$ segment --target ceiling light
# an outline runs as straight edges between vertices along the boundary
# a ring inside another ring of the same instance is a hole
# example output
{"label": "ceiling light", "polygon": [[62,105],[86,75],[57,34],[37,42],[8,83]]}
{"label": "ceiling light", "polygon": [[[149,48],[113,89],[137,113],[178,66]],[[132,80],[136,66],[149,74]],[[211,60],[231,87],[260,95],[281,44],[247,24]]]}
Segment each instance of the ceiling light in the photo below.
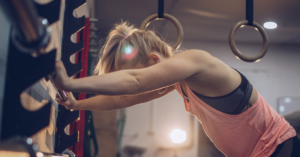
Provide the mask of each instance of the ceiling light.
{"label": "ceiling light", "polygon": [[265,22],[264,25],[265,28],[268,29],[273,29],[277,28],[277,24],[274,22]]}

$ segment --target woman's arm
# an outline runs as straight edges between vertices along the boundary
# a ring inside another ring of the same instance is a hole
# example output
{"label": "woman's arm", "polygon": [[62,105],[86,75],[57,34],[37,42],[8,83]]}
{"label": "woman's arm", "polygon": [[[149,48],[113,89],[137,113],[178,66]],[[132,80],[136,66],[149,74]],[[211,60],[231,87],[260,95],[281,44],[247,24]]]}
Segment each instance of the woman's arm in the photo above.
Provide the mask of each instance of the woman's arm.
{"label": "woman's arm", "polygon": [[55,83],[58,88],[68,91],[90,93],[104,95],[126,95],[141,93],[161,88],[162,87],[168,86],[197,74],[201,73],[203,70],[207,68],[211,55],[206,52],[198,50],[189,50],[177,54],[170,58],[162,62],[152,66],[145,68],[141,69],[123,70],[102,75],[88,77],[77,79],[69,79],[66,74],[65,70],[61,62],[57,62],[56,67],[57,76],[55,80]]}
{"label": "woman's arm", "polygon": [[[144,103],[161,97],[166,95],[172,91],[174,90],[174,86],[169,86],[171,87],[166,87],[166,89],[163,93],[159,94],[158,90],[149,92],[141,93],[136,95],[120,96],[110,96],[100,95],[90,98],[82,100],[76,101],[69,100],[66,102],[62,102],[58,97],[57,99],[58,103],[64,106],[68,109],[79,110],[94,110],[107,111],[112,110],[129,107],[138,104]],[[69,98],[70,98],[69,94],[71,93],[68,94]]]}

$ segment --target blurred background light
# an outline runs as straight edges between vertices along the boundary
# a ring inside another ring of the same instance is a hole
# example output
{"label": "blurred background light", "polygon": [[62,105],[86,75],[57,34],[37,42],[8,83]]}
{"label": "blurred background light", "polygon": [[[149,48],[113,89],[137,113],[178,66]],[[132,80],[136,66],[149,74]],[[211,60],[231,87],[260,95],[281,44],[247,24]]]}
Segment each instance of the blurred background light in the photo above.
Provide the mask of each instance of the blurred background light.
{"label": "blurred background light", "polygon": [[277,24],[274,22],[265,22],[264,25],[265,28],[268,29],[273,29],[277,28]]}
{"label": "blurred background light", "polygon": [[181,143],[185,141],[186,139],[186,132],[182,130],[178,129],[174,129],[170,134],[170,137],[173,143]]}

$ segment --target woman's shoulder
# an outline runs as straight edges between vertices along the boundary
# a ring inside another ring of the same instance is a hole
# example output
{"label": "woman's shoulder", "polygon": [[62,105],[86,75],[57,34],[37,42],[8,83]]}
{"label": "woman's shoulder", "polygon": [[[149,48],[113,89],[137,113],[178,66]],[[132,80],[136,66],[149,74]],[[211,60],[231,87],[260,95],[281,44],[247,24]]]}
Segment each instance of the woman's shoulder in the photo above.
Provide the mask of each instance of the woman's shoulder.
{"label": "woman's shoulder", "polygon": [[173,57],[184,58],[186,58],[198,61],[204,61],[211,58],[214,58],[211,54],[206,51],[197,49],[188,49],[190,50],[185,50],[175,54]]}
{"label": "woman's shoulder", "polygon": [[197,49],[189,49],[191,50],[180,51],[182,52],[178,53],[171,57],[172,58],[182,60],[184,60],[190,63],[196,63],[194,64],[198,67],[205,68],[211,67],[211,65],[213,65],[217,63],[216,58],[211,55],[211,54],[206,51]]}
{"label": "woman's shoulder", "polygon": [[198,49],[187,49],[189,50],[184,50],[175,52],[175,55],[180,54],[187,54],[202,55],[211,55],[206,51]]}

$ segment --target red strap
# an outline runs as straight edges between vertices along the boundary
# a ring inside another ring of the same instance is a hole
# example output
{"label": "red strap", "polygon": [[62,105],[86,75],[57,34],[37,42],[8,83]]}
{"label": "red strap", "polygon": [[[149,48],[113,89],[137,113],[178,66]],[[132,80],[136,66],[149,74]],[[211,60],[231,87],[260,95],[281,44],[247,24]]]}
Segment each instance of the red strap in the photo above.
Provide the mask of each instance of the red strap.
{"label": "red strap", "polygon": [[[84,157],[84,140],[85,120],[85,112],[84,110],[80,110],[79,120],[74,122],[70,124],[70,134],[72,134],[77,131],[79,131],[79,138],[78,143],[77,143],[69,148],[71,150],[78,156],[76,157]],[[81,31],[77,33],[77,41],[78,43],[81,39],[84,40],[84,47],[81,51],[80,60],[81,58],[82,64],[82,71],[79,73],[79,78],[85,77],[87,76],[88,64],[89,43],[90,27],[90,23],[89,18],[86,18],[85,21],[85,27],[82,31],[82,37],[79,35],[81,35]],[[78,100],[81,100],[86,98],[86,94],[85,93],[81,93],[78,97]],[[79,61],[79,53],[76,53],[76,57],[75,62],[78,63]],[[78,75],[75,75],[75,77],[78,76]]]}

